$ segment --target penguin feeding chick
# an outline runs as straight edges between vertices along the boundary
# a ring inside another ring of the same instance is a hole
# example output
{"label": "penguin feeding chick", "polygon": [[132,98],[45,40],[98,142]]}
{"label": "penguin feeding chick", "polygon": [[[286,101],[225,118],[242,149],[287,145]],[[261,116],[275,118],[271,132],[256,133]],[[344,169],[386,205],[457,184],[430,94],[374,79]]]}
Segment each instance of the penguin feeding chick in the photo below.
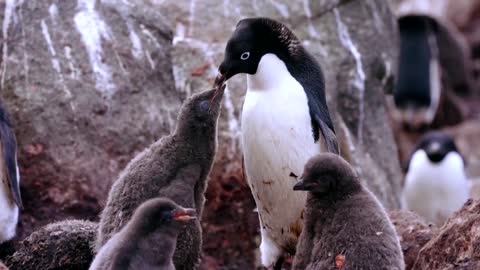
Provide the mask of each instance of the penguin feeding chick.
{"label": "penguin feeding chick", "polygon": [[188,270],[196,269],[201,253],[202,239],[200,222],[205,200],[204,194],[207,184],[207,178],[213,163],[216,147],[217,122],[219,115],[224,86],[216,96],[215,90],[206,91],[190,97],[181,108],[175,131],[170,135],[162,138],[138,155],[130,162],[113,185],[110,191],[105,208],[101,215],[96,247],[97,251],[116,233],[125,226],[138,206],[149,199],[157,197],[166,197],[184,207],[195,208],[199,218],[188,223],[180,232],[173,260],[177,270],[183,269]]}
{"label": "penguin feeding chick", "polygon": [[403,192],[407,208],[415,212],[424,218],[429,222],[435,223],[439,226],[443,225],[444,221],[456,211],[462,207],[469,197],[469,193],[470,185],[465,174],[464,161],[458,150],[452,137],[442,132],[429,132],[420,139],[413,152],[409,161]]}
{"label": "penguin feeding chick", "polygon": [[5,107],[0,102],[0,148],[1,152],[0,159],[0,171],[1,175],[0,190],[0,244],[13,238],[16,233],[16,229],[19,217],[19,211],[22,207],[22,202],[19,183],[20,183],[20,179],[17,161],[17,148],[15,135]]}
{"label": "penguin feeding chick", "polygon": [[429,124],[433,121],[439,105],[441,92],[441,69],[436,34],[436,24],[434,20],[426,16],[413,15],[401,17],[398,22],[400,37],[400,48],[398,74],[398,79],[394,91],[394,100],[396,109],[393,116],[404,125],[409,128],[418,129]]}
{"label": "penguin feeding chick", "polygon": [[363,186],[354,170],[344,159],[337,155],[326,153],[312,157],[306,164],[304,171],[300,179],[294,186],[294,190],[303,190],[308,192],[305,214],[305,224],[297,248],[292,269],[299,270],[357,269],[368,270],[403,270],[405,266],[400,244],[393,225],[389,219],[384,209],[374,195]]}
{"label": "penguin feeding chick", "polygon": [[297,240],[302,228],[302,214],[306,198],[305,194],[291,191],[291,185],[301,172],[306,161],[313,155],[328,151],[338,153],[338,147],[333,125],[326,102],[324,78],[320,66],[312,55],[307,52],[297,37],[284,25],[279,22],[266,18],[250,18],[239,21],[225,49],[225,57],[219,68],[219,72],[215,83],[217,87],[236,74],[247,73],[247,91],[242,111],[241,139],[243,147],[245,175],[257,206],[261,229],[261,241],[260,248],[262,264],[267,267],[276,263],[276,268],[280,268],[284,253],[294,254]]}
{"label": "penguin feeding chick", "polygon": [[138,269],[147,270],[175,270],[172,260],[176,245],[177,236],[183,223],[195,219],[195,209],[182,208],[169,199],[164,198],[151,199],[140,205],[133,215],[130,221],[103,246],[98,253],[92,263],[89,270],[134,270]]}

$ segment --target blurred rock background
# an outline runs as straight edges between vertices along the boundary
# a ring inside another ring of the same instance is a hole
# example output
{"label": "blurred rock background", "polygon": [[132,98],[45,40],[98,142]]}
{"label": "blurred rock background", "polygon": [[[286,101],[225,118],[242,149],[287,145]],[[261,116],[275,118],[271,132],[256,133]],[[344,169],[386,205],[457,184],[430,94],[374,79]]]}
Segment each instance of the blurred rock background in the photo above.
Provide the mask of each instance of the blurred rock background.
{"label": "blurred rock background", "polygon": [[[211,87],[227,40],[239,19],[254,16],[266,16],[285,22],[303,42],[304,46],[320,61],[326,76],[328,102],[342,146],[342,153],[364,177],[368,186],[388,209],[399,209],[403,176],[401,167],[419,133],[406,132],[389,119],[387,103],[394,84],[398,48],[395,14],[409,8],[400,6],[406,1],[362,0],[321,0],[317,1],[255,0],[248,1],[232,0],[81,0],[75,1],[53,0],[0,0],[1,38],[0,93],[12,117],[18,142],[22,193],[25,205],[16,240],[22,239],[40,226],[67,218],[97,219],[112,183],[130,159],[161,136],[168,134],[176,120],[176,113],[185,97]],[[204,237],[203,269],[255,269],[258,265],[258,220],[253,199],[243,178],[241,162],[242,156],[239,142],[241,109],[246,88],[244,76],[237,76],[230,81],[225,95],[219,130],[219,150],[208,188],[206,210],[203,217]],[[453,1],[408,1],[411,9],[430,12],[458,29],[472,64],[473,90],[480,92],[480,3],[475,0]],[[465,98],[459,93],[459,101],[442,109],[460,108],[468,112],[453,124],[437,120],[437,125],[454,135],[462,151],[466,156],[470,178],[480,177],[480,122],[476,111],[480,106],[476,98]],[[16,247],[14,242],[0,247],[0,256],[10,253]]]}

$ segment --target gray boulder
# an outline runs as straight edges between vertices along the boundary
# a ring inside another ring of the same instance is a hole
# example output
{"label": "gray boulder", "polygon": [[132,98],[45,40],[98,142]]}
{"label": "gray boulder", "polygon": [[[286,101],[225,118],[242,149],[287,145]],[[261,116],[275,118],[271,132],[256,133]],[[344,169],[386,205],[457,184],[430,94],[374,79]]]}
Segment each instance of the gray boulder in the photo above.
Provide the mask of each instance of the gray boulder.
{"label": "gray boulder", "polygon": [[3,98],[12,116],[19,146],[19,158],[22,193],[25,205],[19,234],[25,235],[54,218],[61,219],[68,217],[95,219],[103,204],[112,181],[116,178],[120,169],[139,151],[167,133],[173,125],[184,94],[175,90],[170,58],[172,33],[158,12],[142,1],[70,1],[56,0],[34,1],[3,1],[0,16],[3,22],[0,85]]}

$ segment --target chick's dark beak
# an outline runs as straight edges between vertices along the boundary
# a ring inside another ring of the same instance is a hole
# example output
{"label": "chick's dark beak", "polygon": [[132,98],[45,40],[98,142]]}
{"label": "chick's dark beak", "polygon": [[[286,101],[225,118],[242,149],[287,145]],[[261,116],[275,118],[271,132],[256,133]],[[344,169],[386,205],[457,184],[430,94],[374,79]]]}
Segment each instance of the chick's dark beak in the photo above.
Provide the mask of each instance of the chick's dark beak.
{"label": "chick's dark beak", "polygon": [[176,220],[186,222],[196,218],[196,210],[192,208],[181,208],[177,210],[174,213],[173,219]]}
{"label": "chick's dark beak", "polygon": [[217,110],[220,106],[220,101],[222,100],[223,94],[225,90],[226,86],[226,84],[225,84],[218,88],[215,88],[215,90],[210,100],[210,107],[209,109],[211,112]]}
{"label": "chick's dark beak", "polygon": [[221,88],[225,82],[227,77],[226,77],[225,73],[223,73],[219,72],[216,77],[215,79],[214,86],[217,90]]}
{"label": "chick's dark beak", "polygon": [[299,178],[296,184],[294,185],[293,190],[297,191],[300,190],[307,190],[307,186],[302,178]]}

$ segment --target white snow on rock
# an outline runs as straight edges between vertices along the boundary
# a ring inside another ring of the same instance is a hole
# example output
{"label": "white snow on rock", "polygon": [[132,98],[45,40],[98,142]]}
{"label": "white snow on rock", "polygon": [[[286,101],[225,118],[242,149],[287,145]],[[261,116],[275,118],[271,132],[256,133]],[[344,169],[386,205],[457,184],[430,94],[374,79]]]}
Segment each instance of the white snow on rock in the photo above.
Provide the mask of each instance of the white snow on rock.
{"label": "white snow on rock", "polygon": [[77,9],[78,11],[74,18],[75,25],[77,30],[81,35],[83,44],[86,48],[91,66],[95,77],[96,88],[102,92],[105,96],[110,97],[115,93],[115,86],[112,79],[112,75],[109,66],[102,61],[102,40],[112,41],[112,36],[109,27],[102,19],[95,9],[96,0],[78,0],[77,5]]}
{"label": "white snow on rock", "polygon": [[362,144],[363,140],[363,131],[364,109],[364,103],[363,99],[364,97],[366,76],[363,67],[360,53],[358,49],[352,40],[349,33],[347,26],[343,22],[337,9],[335,8],[333,11],[335,16],[337,25],[339,38],[342,45],[350,52],[354,59],[356,64],[356,74],[354,82],[354,86],[360,91],[359,110],[359,124],[357,136],[360,144]]}
{"label": "white snow on rock", "polygon": [[15,0],[6,0],[5,5],[4,18],[2,26],[3,40],[3,58],[1,80],[1,85],[3,89],[3,87],[6,73],[8,58],[7,60],[8,54],[8,47],[7,43],[8,39],[8,30],[14,11],[16,5]]}

